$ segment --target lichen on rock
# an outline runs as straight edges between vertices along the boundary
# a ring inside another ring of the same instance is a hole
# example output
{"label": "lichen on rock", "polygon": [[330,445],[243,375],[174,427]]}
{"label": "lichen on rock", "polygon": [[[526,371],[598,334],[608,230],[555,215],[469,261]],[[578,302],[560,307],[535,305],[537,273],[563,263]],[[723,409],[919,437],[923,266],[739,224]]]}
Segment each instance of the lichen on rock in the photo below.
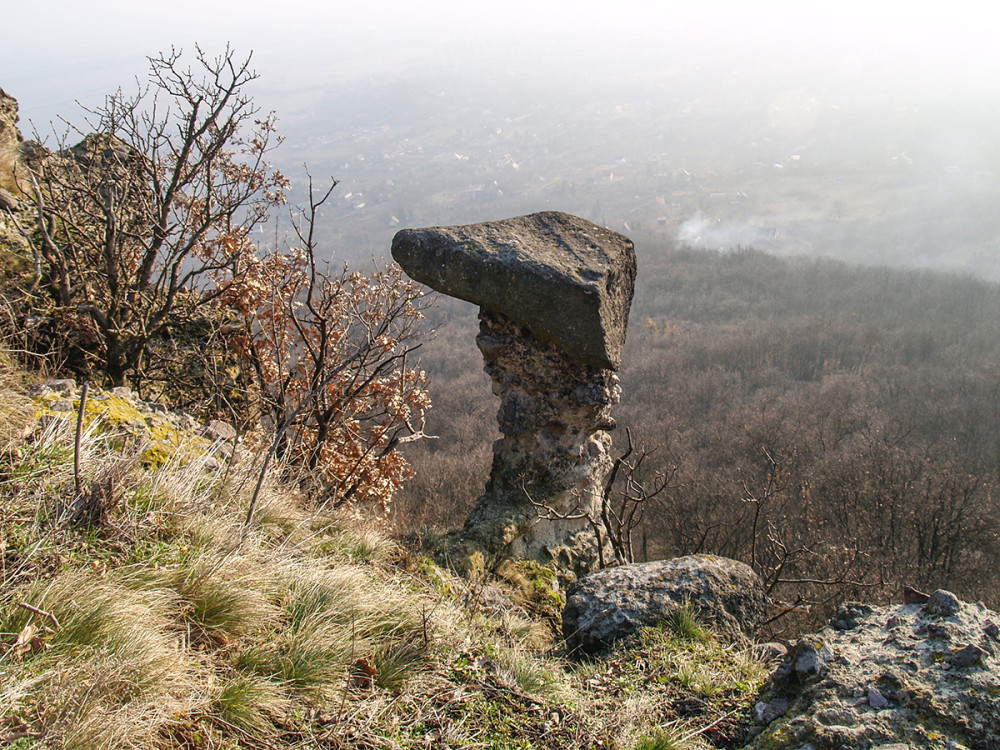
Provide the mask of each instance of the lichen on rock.
{"label": "lichen on rock", "polygon": [[[112,431],[140,447],[139,459],[146,465],[155,468],[173,460],[182,465],[197,457],[207,468],[215,464],[215,459],[209,454],[230,455],[238,438],[230,426],[225,438],[219,435],[220,427],[213,429],[203,425],[190,415],[138,398],[127,386],[110,389],[91,388],[84,407],[83,425],[105,433]],[[58,379],[39,384],[32,389],[31,394],[37,417],[42,424],[52,420],[75,420],[80,408],[82,392],[75,380]]]}
{"label": "lichen on rock", "polygon": [[797,750],[803,747],[825,750],[848,748],[863,750],[908,747],[947,750],[988,750],[996,747],[1000,732],[1000,645],[996,623],[1000,617],[979,604],[962,603],[950,592],[938,590],[925,602],[887,608],[848,603],[840,608],[828,627],[795,643],[765,686],[755,712],[761,731],[746,750]]}

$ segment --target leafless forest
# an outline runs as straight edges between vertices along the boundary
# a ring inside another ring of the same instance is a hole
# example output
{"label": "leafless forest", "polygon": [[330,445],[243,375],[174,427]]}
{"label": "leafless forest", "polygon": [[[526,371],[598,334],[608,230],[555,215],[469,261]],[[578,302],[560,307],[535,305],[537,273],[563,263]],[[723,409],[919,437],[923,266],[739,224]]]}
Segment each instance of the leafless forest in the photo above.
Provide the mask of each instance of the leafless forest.
{"label": "leafless forest", "polygon": [[[673,474],[668,490],[651,502],[635,535],[637,559],[701,552],[731,556],[752,564],[767,580],[773,598],[790,610],[774,627],[787,630],[815,624],[843,599],[893,600],[906,585],[922,590],[943,587],[997,607],[995,561],[1000,553],[1000,519],[997,496],[1000,461],[1000,291],[995,283],[929,272],[857,266],[826,260],[787,260],[749,249],[723,253],[664,246],[639,239],[640,271],[622,374],[624,396],[617,413],[619,428],[630,427],[647,449],[656,449],[647,471]],[[441,439],[422,443],[410,453],[417,474],[398,499],[395,512],[401,527],[441,531],[461,521],[486,479],[495,431],[493,399],[475,347],[476,310],[465,304],[442,298],[429,321],[438,333],[423,349],[435,406],[431,430]]]}

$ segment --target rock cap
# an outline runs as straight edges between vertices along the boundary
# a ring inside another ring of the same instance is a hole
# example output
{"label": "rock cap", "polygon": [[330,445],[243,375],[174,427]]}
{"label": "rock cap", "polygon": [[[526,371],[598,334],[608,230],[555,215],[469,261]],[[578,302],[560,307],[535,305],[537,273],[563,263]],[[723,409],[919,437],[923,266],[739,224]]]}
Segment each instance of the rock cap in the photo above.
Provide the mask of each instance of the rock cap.
{"label": "rock cap", "polygon": [[636,275],[636,261],[633,243],[628,238],[575,216],[560,212],[543,212],[509,219],[465,225],[401,230],[392,241],[392,256],[411,278],[449,296],[472,302],[487,310],[507,316],[543,338],[550,339],[579,361],[604,369],[619,369]]}

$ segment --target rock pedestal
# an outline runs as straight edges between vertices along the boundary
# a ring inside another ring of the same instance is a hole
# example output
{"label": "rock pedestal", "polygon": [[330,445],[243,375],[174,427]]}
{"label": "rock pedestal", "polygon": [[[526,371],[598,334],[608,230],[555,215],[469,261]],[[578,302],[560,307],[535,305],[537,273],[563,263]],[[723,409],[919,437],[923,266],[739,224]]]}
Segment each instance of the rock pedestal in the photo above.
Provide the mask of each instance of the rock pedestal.
{"label": "rock pedestal", "polygon": [[611,438],[607,431],[615,426],[610,413],[619,396],[618,378],[613,371],[583,364],[503,315],[482,310],[480,314],[480,333],[476,339],[501,404],[496,417],[503,438],[495,442],[493,463],[487,487],[464,526],[462,537],[494,553],[544,560],[561,554],[565,563],[577,564],[597,554],[596,541],[586,514],[599,508],[602,480],[611,467]]}
{"label": "rock pedestal", "polygon": [[480,333],[476,340],[500,403],[497,418],[502,438],[495,443],[493,464],[486,488],[464,526],[460,539],[492,556],[515,556],[545,561],[560,557],[563,564],[584,571],[596,556],[597,546],[587,514],[596,517],[604,477],[611,467],[611,410],[620,394],[616,372],[620,362],[636,270],[634,249],[629,239],[568,214],[551,212],[467,226],[404,230],[394,237],[392,255],[411,277],[443,293],[480,304]]}

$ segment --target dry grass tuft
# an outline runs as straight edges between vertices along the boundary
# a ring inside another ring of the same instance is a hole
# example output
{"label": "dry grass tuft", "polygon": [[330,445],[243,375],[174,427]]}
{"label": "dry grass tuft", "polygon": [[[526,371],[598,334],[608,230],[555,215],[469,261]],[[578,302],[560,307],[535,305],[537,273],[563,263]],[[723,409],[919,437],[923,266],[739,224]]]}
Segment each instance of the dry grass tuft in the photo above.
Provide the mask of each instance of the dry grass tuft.
{"label": "dry grass tuft", "polygon": [[[173,715],[199,710],[203,701],[194,687],[204,669],[184,651],[172,622],[173,598],[164,591],[134,591],[82,569],[62,573],[49,581],[41,580],[19,592],[22,596],[7,599],[0,610],[0,628],[3,632],[23,634],[37,628],[36,641],[26,650],[8,648],[0,665],[4,688],[0,698],[0,716],[9,721],[31,715],[33,733],[67,747],[109,748],[147,745],[160,726]],[[52,616],[44,617],[19,605],[21,599]]]}

